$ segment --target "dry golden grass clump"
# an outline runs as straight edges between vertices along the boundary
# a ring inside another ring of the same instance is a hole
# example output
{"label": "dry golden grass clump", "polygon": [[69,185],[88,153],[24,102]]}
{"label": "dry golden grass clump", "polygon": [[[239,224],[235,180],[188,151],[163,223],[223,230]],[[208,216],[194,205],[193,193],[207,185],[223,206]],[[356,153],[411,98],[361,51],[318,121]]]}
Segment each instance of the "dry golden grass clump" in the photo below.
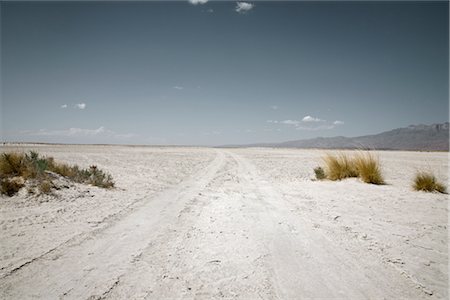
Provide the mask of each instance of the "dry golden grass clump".
{"label": "dry golden grass clump", "polygon": [[430,172],[418,172],[415,176],[413,186],[414,189],[418,191],[433,192],[446,193],[446,187],[436,179],[436,177]]}
{"label": "dry golden grass clump", "polygon": [[335,156],[328,153],[323,159],[325,166],[325,173],[327,178],[331,180],[340,180],[346,178],[353,177],[357,177],[357,172],[354,164],[351,158],[350,158],[345,154],[341,153]]}
{"label": "dry golden grass clump", "polygon": [[378,159],[371,154],[367,152],[368,153],[361,153],[356,156],[353,161],[354,161],[355,168],[358,175],[363,182],[374,184],[384,184],[384,180],[382,176],[381,171],[380,165]]}
{"label": "dry golden grass clump", "polygon": [[[114,182],[110,174],[104,172],[95,166],[91,166],[87,169],[81,169],[76,165],[72,166],[62,163],[56,163],[52,157],[40,157],[37,152],[32,151],[27,154],[11,152],[12,153],[4,153],[0,155],[0,194],[11,196],[17,193],[25,184],[26,180],[31,179],[36,185],[41,193],[47,194],[50,193],[54,185],[50,176],[51,172],[58,174],[75,182],[91,184],[97,186],[105,188],[110,188],[114,186]],[[27,190],[34,191],[33,186]]]}
{"label": "dry golden grass clump", "polygon": [[352,177],[359,177],[364,182],[374,184],[384,184],[380,166],[378,159],[373,156],[369,153],[360,153],[352,157],[341,152],[340,154],[336,155],[327,154],[323,159],[325,166],[325,178],[332,180],[340,180]]}

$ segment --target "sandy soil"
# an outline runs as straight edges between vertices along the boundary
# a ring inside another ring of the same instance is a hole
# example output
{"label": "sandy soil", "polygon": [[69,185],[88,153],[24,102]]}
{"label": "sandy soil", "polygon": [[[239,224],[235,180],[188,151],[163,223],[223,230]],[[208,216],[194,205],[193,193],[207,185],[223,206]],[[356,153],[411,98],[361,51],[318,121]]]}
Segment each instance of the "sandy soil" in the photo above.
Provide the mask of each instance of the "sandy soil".
{"label": "sandy soil", "polygon": [[319,164],[323,150],[175,148],[100,146],[32,146],[3,147],[0,151],[33,149],[62,161],[86,167],[94,163],[114,176],[117,188],[110,191],[79,184],[57,191],[55,196],[30,197],[24,192],[12,198],[2,197],[0,201],[0,299],[57,298],[80,299],[247,298],[279,299],[296,298],[394,299],[448,299],[448,195],[412,192],[411,183],[415,170],[432,169],[442,181],[448,183],[448,153],[378,152],[388,185],[378,186],[365,184],[354,178],[339,182],[313,181],[313,168]]}

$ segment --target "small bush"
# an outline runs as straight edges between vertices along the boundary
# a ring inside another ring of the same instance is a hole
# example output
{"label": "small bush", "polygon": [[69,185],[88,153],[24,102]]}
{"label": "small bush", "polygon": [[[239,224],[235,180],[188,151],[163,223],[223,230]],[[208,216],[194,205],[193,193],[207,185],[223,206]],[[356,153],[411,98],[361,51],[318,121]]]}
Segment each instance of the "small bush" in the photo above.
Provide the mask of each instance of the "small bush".
{"label": "small bush", "polygon": [[50,193],[53,186],[53,184],[48,180],[44,180],[39,183],[39,190],[41,194],[48,194]]}
{"label": "small bush", "polygon": [[414,189],[418,191],[433,192],[446,193],[446,188],[443,184],[438,182],[435,176],[430,172],[418,172],[415,176],[413,186]]}
{"label": "small bush", "polygon": [[1,194],[4,194],[11,197],[12,196],[16,194],[24,185],[24,183],[23,178],[19,177],[15,177],[11,178],[5,178],[1,180],[0,186],[0,190]]}
{"label": "small bush", "polygon": [[374,184],[384,184],[384,180],[382,176],[381,171],[380,165],[378,159],[374,157],[374,156],[367,152],[368,153],[361,153],[356,156],[353,161],[355,166],[356,171],[358,175],[363,182]]}
{"label": "small bush", "polygon": [[111,175],[105,173],[97,168],[98,167],[94,165],[89,167],[89,183],[95,186],[106,188],[110,188],[114,186],[114,183]]}
{"label": "small bush", "polygon": [[319,166],[319,167],[314,168],[315,175],[317,180],[322,180],[326,178],[325,172],[324,172],[323,168]]}
{"label": "small bush", "polygon": [[17,176],[21,176],[25,170],[26,168],[25,164],[24,163],[24,157],[22,154],[16,153],[3,153],[0,157],[0,176],[8,176],[12,177]]}
{"label": "small bush", "polygon": [[9,196],[13,195],[25,184],[13,179],[19,177],[23,181],[30,179],[34,180],[41,193],[49,194],[54,186],[50,178],[48,171],[58,174],[78,183],[85,183],[104,188],[110,188],[115,186],[111,175],[102,171],[95,166],[92,166],[88,169],[81,169],[76,165],[72,166],[62,163],[56,163],[52,157],[40,157],[37,152],[31,151],[27,154],[19,153],[4,153],[0,155],[0,173],[1,187],[0,192]]}
{"label": "small bush", "polygon": [[357,171],[352,160],[345,154],[341,153],[340,155],[334,156],[328,153],[323,159],[325,163],[326,177],[331,180],[340,180],[346,178],[353,177],[357,177]]}

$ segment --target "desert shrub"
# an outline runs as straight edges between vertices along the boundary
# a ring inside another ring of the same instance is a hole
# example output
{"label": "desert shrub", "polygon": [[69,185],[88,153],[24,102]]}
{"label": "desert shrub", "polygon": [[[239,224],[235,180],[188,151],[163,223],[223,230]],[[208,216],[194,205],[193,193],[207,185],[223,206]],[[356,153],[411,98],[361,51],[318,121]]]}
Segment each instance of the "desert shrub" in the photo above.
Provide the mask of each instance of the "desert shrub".
{"label": "desert shrub", "polygon": [[48,194],[50,193],[53,186],[52,182],[49,180],[44,180],[40,182],[38,187],[41,194]]}
{"label": "desert shrub", "polygon": [[95,186],[106,188],[114,187],[114,183],[110,174],[105,173],[101,170],[98,169],[97,166],[93,165],[94,166],[90,166],[89,171],[90,176],[89,177],[89,183]]}
{"label": "desert shrub", "polygon": [[16,194],[24,185],[24,183],[23,178],[19,177],[15,177],[11,178],[4,178],[1,180],[0,187],[0,193],[11,197],[12,196]]}
{"label": "desert shrub", "polygon": [[381,171],[380,165],[378,159],[368,152],[364,153],[360,153],[353,159],[354,167],[357,173],[361,180],[367,183],[376,184],[384,184],[384,180]]}
{"label": "desert shrub", "polygon": [[9,177],[20,176],[24,173],[26,169],[24,155],[19,153],[2,153],[0,156],[0,176],[4,177],[9,176]]}
{"label": "desert shrub", "polygon": [[346,178],[353,177],[357,177],[357,171],[351,158],[349,158],[346,154],[342,153],[335,156],[328,153],[323,159],[325,166],[325,173],[327,178],[331,180],[340,180]]}
{"label": "desert shrub", "polygon": [[326,177],[325,173],[322,167],[318,166],[319,167],[314,168],[314,172],[315,172],[316,179],[321,180],[325,179]]}
{"label": "desert shrub", "polygon": [[415,176],[413,184],[413,188],[418,191],[420,191],[446,193],[446,187],[436,179],[436,177],[430,172],[418,172]]}
{"label": "desert shrub", "polygon": [[87,169],[81,169],[76,165],[71,166],[64,163],[58,163],[51,157],[40,157],[37,152],[31,151],[27,154],[19,153],[4,153],[0,155],[0,167],[1,193],[10,196],[14,195],[25,184],[16,178],[21,178],[22,181],[29,179],[34,180],[41,193],[49,194],[54,186],[50,178],[48,170],[65,177],[75,182],[89,184],[104,188],[110,188],[114,186],[114,182],[111,175],[97,168],[97,166],[92,166]]}
{"label": "desert shrub", "polygon": [[30,150],[29,154],[25,154],[25,159],[24,163],[25,167],[25,176],[26,178],[30,178],[45,177],[45,171],[48,170],[49,166],[49,162],[48,158],[40,158],[38,153]]}

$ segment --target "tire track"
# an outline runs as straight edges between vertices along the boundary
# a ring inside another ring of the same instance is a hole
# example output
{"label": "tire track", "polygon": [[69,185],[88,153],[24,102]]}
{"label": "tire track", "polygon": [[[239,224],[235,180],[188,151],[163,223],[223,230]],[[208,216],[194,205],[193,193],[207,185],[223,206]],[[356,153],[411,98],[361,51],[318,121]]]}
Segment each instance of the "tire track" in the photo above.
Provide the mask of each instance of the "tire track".
{"label": "tire track", "polygon": [[106,291],[110,292],[133,259],[143,251],[157,234],[167,227],[189,200],[206,186],[224,164],[224,155],[218,151],[216,157],[209,167],[174,188],[164,191],[143,205],[104,229],[93,233],[75,245],[66,245],[43,256],[17,270],[9,276],[0,280],[1,298],[13,299],[34,298],[55,298],[64,297],[80,299],[91,297],[102,297]]}

